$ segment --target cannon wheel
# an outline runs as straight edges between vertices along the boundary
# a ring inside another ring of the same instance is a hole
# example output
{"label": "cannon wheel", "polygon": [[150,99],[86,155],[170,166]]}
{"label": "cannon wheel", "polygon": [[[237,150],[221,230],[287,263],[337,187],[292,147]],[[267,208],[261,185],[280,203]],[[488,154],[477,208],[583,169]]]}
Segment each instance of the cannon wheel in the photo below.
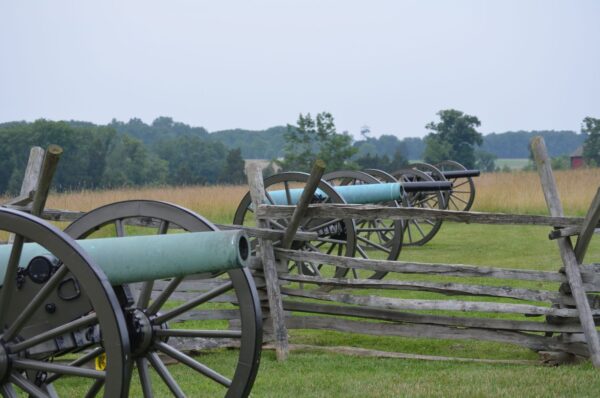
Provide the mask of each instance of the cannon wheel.
{"label": "cannon wheel", "polygon": [[384,171],[379,169],[365,169],[364,172],[376,178],[378,181],[386,183],[392,183],[397,182],[397,179],[387,172]]}
{"label": "cannon wheel", "polygon": [[[405,229],[404,244],[411,246],[419,246],[423,245],[432,239],[442,226],[442,219],[423,219],[411,218],[405,222]],[[434,192],[419,192],[407,193],[402,200],[402,205],[406,207],[416,207],[432,209],[445,209],[446,207],[444,196],[440,191]],[[400,182],[434,181],[430,175],[415,169],[402,169],[391,174]]]}
{"label": "cannon wheel", "polygon": [[[452,189],[448,195],[446,195],[446,202],[447,200],[449,210],[467,211],[471,208],[475,198],[475,185],[472,177],[458,177],[447,179],[453,183]],[[442,172],[447,171],[466,170],[466,168],[461,164],[455,161],[450,160],[446,160],[437,164],[436,167]]]}
{"label": "cannon wheel", "polygon": [[[185,296],[182,303],[175,290],[181,285],[193,283],[190,278],[174,278],[168,281],[153,281],[142,283],[135,303],[124,310],[130,322],[130,332],[132,336],[132,350],[138,373],[141,391],[145,397],[152,396],[152,386],[149,374],[150,364],[174,396],[184,396],[182,389],[164,363],[162,358],[166,356],[185,365],[198,376],[194,388],[201,388],[202,395],[222,395],[226,397],[245,397],[249,394],[258,370],[262,340],[262,317],[258,298],[253,279],[248,269],[234,269],[216,277],[212,275],[195,275],[211,286],[207,291]],[[134,200],[115,203],[101,207],[86,214],[70,225],[65,231],[74,237],[80,239],[108,232],[121,236],[189,231],[193,232],[214,231],[219,229],[209,221],[191,211],[169,203],[141,200]],[[179,345],[202,344],[194,352],[204,347],[203,341],[214,345],[239,346],[239,356],[232,367],[219,367],[218,371],[183,352]],[[223,301],[232,301],[228,295],[234,290],[236,305],[225,311],[234,312],[233,318],[242,323],[234,330],[223,330],[222,326],[215,327],[215,321],[203,319],[202,310],[227,306]],[[164,290],[152,293],[156,283],[164,284]],[[118,293],[126,295],[127,286],[115,287]],[[165,266],[169,267],[169,259],[165,259]],[[189,323],[182,321],[186,319],[194,319]]]}
{"label": "cannon wheel", "polygon": [[[354,257],[356,250],[356,233],[355,224],[352,219],[339,219],[309,219],[300,225],[299,231],[316,232],[320,235],[316,240],[306,241],[294,241],[291,249],[320,252],[341,256]],[[275,204],[268,192],[279,191],[285,191],[288,204],[291,204],[290,197],[290,189],[303,188],[308,180],[309,174],[300,172],[284,172],[265,178],[264,183],[266,197],[270,204]],[[306,261],[299,262],[291,261],[287,264],[289,271],[308,276],[345,277],[350,269],[341,267],[331,267],[324,264],[313,263]],[[254,225],[255,220],[251,204],[251,199],[249,191],[240,202],[234,216],[233,225]],[[321,180],[317,187],[326,194],[328,198],[323,198],[323,203],[346,203],[329,183]],[[284,231],[289,220],[285,219],[269,220],[270,228]],[[280,241],[275,241],[273,245],[278,245]]]}
{"label": "cannon wheel", "polygon": [[[69,236],[43,220],[21,212],[0,208],[0,232],[16,234],[6,269],[17,271],[19,258],[23,250],[22,241],[36,243],[48,250],[58,261],[54,273],[46,273],[46,278],[36,279],[19,270],[14,278],[4,279],[0,294],[0,322],[5,325],[0,342],[0,393],[5,397],[23,396],[16,391],[31,396],[58,396],[57,391],[69,395],[74,392],[70,390],[73,376],[93,395],[103,389],[105,397],[126,396],[131,372],[130,345],[126,323],[117,298],[105,275]],[[95,370],[82,367],[101,355],[105,356],[108,366],[103,370]],[[64,356],[84,347],[91,350],[74,360]],[[63,294],[65,285],[78,294],[67,297]],[[73,307],[83,311],[70,314]],[[76,334],[82,338],[74,344]],[[101,332],[93,337],[96,327]],[[65,387],[61,382],[71,380]],[[87,338],[86,330],[92,332]]]}
{"label": "cannon wheel", "polygon": [[[369,252],[373,253],[376,259],[384,255],[386,260],[393,261],[397,260],[402,247],[403,226],[401,221],[387,220],[378,219],[376,220],[355,220],[357,237],[357,252],[363,258],[369,258]],[[374,177],[366,173],[358,171],[337,171],[323,175],[323,179],[333,186],[369,184],[377,184],[381,182]],[[388,272],[375,272],[367,277],[370,279],[382,279]],[[398,203],[395,201],[384,203],[384,205],[397,207]],[[354,276],[358,277],[355,270],[353,270]],[[382,252],[378,256],[377,252]]]}

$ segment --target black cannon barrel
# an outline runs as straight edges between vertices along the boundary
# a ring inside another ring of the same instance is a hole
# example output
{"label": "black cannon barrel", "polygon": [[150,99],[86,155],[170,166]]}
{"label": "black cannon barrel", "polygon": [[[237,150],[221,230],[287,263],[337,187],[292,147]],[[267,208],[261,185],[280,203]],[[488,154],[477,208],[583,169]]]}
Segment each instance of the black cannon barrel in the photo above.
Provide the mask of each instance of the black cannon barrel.
{"label": "black cannon barrel", "polygon": [[480,170],[476,169],[469,169],[467,170],[454,170],[442,171],[442,175],[443,174],[445,178],[458,178],[477,177],[481,174]]}
{"label": "black cannon barrel", "polygon": [[446,181],[425,181],[421,182],[401,182],[402,187],[405,192],[419,192],[442,191],[447,191],[452,189],[452,182]]}

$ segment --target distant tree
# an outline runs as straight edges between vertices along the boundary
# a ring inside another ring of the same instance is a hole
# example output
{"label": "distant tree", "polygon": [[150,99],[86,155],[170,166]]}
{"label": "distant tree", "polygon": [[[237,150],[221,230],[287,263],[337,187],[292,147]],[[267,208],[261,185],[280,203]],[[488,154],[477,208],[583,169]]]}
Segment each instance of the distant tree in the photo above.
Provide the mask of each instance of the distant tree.
{"label": "distant tree", "polygon": [[475,167],[483,171],[488,172],[495,172],[496,168],[495,162],[497,158],[496,155],[486,151],[478,150],[475,155],[476,155],[476,160]]}
{"label": "distant tree", "polygon": [[112,143],[106,161],[107,165],[102,176],[102,185],[106,187],[135,186],[154,184],[162,184],[166,182],[167,172],[168,166],[166,161],[160,159],[154,154],[148,151],[141,141],[127,135],[122,135]]}
{"label": "distant tree", "polygon": [[600,165],[600,119],[589,117],[584,118],[581,132],[587,135],[583,149],[583,154],[584,158],[588,164],[592,164],[597,166]]}
{"label": "distant tree", "polygon": [[388,167],[383,171],[393,172],[407,167],[408,165],[408,161],[404,155],[402,150],[401,148],[397,148],[393,156],[390,161]]}
{"label": "distant tree", "polygon": [[551,166],[553,170],[566,170],[570,168],[570,157],[565,155],[563,156],[555,157],[551,158]]}
{"label": "distant tree", "polygon": [[369,126],[365,125],[361,127],[360,132],[360,133],[364,140],[367,140],[368,138],[368,136],[371,132],[371,130]]}
{"label": "distant tree", "polygon": [[175,138],[162,141],[157,146],[157,153],[162,159],[168,163],[168,183],[175,185],[205,184],[216,183],[221,175],[221,171],[224,166],[227,155],[227,151],[223,144],[219,142],[211,142],[195,135],[183,135]]}
{"label": "distant tree", "polygon": [[319,158],[326,162],[328,170],[335,170],[354,166],[349,160],[358,150],[352,146],[352,138],[348,133],[338,134],[336,130],[333,116],[327,112],[321,112],[313,119],[309,112],[305,115],[300,114],[296,126],[288,125],[288,129],[285,135],[286,143],[284,147],[284,159],[279,164],[286,170],[309,171],[314,161]]}
{"label": "distant tree", "polygon": [[468,168],[475,167],[475,145],[481,145],[483,142],[482,134],[475,129],[481,124],[478,118],[454,109],[440,110],[437,114],[440,118],[440,122],[430,122],[425,127],[432,131],[425,139],[426,145],[424,153],[424,161],[431,163],[436,163],[448,159],[458,161]]}
{"label": "distant tree", "polygon": [[240,147],[235,149],[229,150],[226,159],[225,164],[222,170],[219,178],[219,182],[235,184],[240,184],[245,183],[246,179],[244,171],[245,163],[242,157]]}

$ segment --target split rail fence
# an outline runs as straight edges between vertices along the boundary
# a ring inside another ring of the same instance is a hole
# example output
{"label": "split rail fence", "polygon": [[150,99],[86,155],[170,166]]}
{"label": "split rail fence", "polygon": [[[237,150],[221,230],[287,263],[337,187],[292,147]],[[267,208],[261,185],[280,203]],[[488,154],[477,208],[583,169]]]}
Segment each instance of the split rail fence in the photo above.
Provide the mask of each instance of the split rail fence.
{"label": "split rail fence", "polygon": [[[516,344],[533,350],[590,357],[595,367],[600,367],[600,342],[596,325],[600,318],[600,264],[584,264],[585,253],[600,219],[600,189],[584,218],[564,216],[545,146],[541,138],[534,140],[532,144],[550,216],[520,215],[358,205],[309,205],[310,199],[324,171],[324,164],[316,163],[303,194],[296,206],[265,205],[261,169],[252,165],[247,171],[257,224],[255,228],[243,227],[258,243],[258,251],[252,262],[266,322],[273,338],[278,358],[282,360],[288,356],[288,329],[316,329],[389,336],[424,337],[447,339],[472,339]],[[393,219],[426,218],[468,223],[548,226],[550,238],[557,242],[562,262],[555,271],[526,270],[475,265],[407,262],[340,257],[322,253],[292,250],[292,241],[310,239],[312,234],[296,230],[303,219],[310,218],[329,219],[333,217],[365,219]],[[389,272],[385,279],[338,278],[293,274],[288,271],[288,261],[303,261],[362,270]],[[43,161],[30,159],[21,195],[5,205],[31,210],[37,192],[48,185],[52,173],[44,173]],[[209,290],[215,280],[189,280],[180,286],[177,293],[183,297]],[[222,319],[234,324],[240,321],[232,316],[236,311],[216,309],[194,313],[187,319]],[[48,209],[41,214],[44,218],[55,221],[73,221],[82,213]],[[441,294],[440,299],[418,299],[398,298],[406,290]],[[286,232],[268,229],[268,219],[290,219]],[[208,340],[201,340],[196,349],[213,344]],[[460,278],[477,278],[478,283],[466,282]],[[159,283],[155,285],[155,295],[164,287]],[[235,298],[231,296],[229,305],[235,305]],[[385,292],[394,292],[393,297],[386,297]],[[577,240],[574,247],[571,239],[576,236]],[[521,287],[509,287],[515,283]],[[451,279],[441,281],[439,277]]]}

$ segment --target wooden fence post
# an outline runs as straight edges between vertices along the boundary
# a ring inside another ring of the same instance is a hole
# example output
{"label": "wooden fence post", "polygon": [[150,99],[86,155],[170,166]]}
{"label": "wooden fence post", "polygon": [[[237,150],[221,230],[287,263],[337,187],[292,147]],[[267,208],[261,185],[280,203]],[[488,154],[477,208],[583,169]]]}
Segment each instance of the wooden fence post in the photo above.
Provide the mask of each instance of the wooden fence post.
{"label": "wooden fence post", "polygon": [[584,219],[575,248],[575,253],[578,263],[582,263],[589,244],[600,219],[600,188],[599,188]]}
{"label": "wooden fence post", "polygon": [[[270,316],[272,320],[273,329],[275,337],[275,344],[277,360],[282,361],[286,359],[289,353],[288,334],[285,319],[275,257],[271,240],[258,238],[259,245],[268,299]],[[264,203],[266,198],[264,189],[264,185],[261,166],[255,163],[248,164],[247,174],[253,206],[255,210],[255,215],[258,207]],[[263,228],[269,228],[268,223],[265,219],[256,217],[257,226]]]}
{"label": "wooden fence post", "polygon": [[300,223],[306,212],[325,170],[325,162],[319,159],[314,163],[308,180],[301,195],[287,227],[283,238],[281,246],[284,249],[290,249]]}
{"label": "wooden fence post", "polygon": [[[580,268],[571,242],[570,237],[562,237],[557,239],[560,253],[563,262],[573,298],[574,298],[578,311],[582,329],[585,337],[592,362],[595,367],[600,367],[600,340],[595,325],[591,309],[583,285]],[[563,210],[555,180],[552,171],[550,161],[543,138],[538,136],[533,138],[531,146],[536,163],[547,205],[552,216],[563,216]]]}
{"label": "wooden fence post", "polygon": [[61,147],[56,145],[50,145],[46,151],[37,183],[37,184],[31,210],[31,214],[38,216],[41,216],[44,209],[54,174],[63,151]]}
{"label": "wooden fence post", "polygon": [[[37,190],[38,183],[44,158],[45,150],[37,146],[31,148],[29,157],[21,187],[19,196],[8,203],[10,204],[26,206],[30,204]],[[14,234],[9,234],[8,243],[14,243]]]}
{"label": "wooden fence post", "polygon": [[42,148],[37,146],[31,148],[29,157],[20,192],[20,196],[30,196],[31,192],[36,190],[40,174],[45,152]]}

